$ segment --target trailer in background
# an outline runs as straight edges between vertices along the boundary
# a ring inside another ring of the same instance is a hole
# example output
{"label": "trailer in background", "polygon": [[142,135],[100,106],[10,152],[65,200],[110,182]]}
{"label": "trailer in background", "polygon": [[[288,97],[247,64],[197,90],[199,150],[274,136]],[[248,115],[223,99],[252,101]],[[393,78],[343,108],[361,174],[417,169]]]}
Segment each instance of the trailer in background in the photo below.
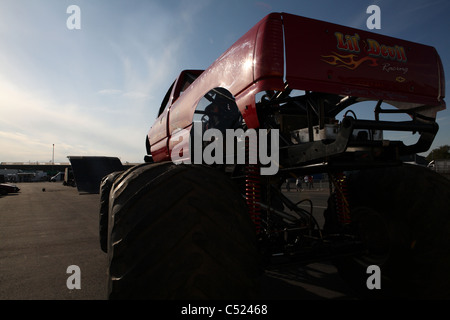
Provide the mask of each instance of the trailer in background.
{"label": "trailer in background", "polygon": [[79,193],[99,193],[101,179],[114,171],[123,171],[124,168],[121,162],[117,157],[95,156],[68,156],[72,167],[66,169],[66,175],[73,184],[78,189]]}

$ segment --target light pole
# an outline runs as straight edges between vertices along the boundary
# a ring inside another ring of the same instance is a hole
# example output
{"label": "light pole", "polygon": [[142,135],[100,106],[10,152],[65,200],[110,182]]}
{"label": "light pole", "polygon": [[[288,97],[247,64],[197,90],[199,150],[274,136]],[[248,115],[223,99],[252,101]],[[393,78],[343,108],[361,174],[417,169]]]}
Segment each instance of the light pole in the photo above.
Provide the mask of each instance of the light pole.
{"label": "light pole", "polygon": [[53,144],[52,160],[52,173],[54,173],[54,146],[56,145]]}

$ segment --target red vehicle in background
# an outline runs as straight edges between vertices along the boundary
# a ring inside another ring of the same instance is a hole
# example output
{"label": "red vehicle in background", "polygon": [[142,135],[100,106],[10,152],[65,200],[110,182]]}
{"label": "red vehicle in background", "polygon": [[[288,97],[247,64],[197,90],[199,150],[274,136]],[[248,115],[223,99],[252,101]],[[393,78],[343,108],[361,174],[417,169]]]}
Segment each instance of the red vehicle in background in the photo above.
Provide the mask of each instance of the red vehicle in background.
{"label": "red vehicle in background", "polygon": [[[450,246],[450,186],[449,181],[427,169],[402,163],[401,156],[428,151],[438,130],[436,113],[445,109],[445,84],[443,68],[438,54],[433,47],[351,28],[284,13],[272,13],[256,24],[206,70],[184,70],[166,93],[156,120],[146,138],[146,163],[105,177],[101,186],[100,232],[102,248],[109,255],[109,298],[189,298],[234,299],[258,297],[258,283],[264,268],[281,263],[303,263],[322,260],[334,260],[342,276],[364,296],[450,298],[449,258]],[[195,147],[206,152],[213,141],[201,140],[201,146],[192,144],[195,124],[200,123],[201,137],[208,129],[266,132],[268,137],[278,134],[277,151],[266,141],[245,144],[246,155],[263,147],[278,154],[276,175],[262,175],[260,169],[268,165],[260,163],[226,161],[206,165],[194,159]],[[286,179],[326,173],[330,182],[330,197],[324,225],[319,224],[312,212],[289,200],[281,191],[281,185]],[[369,265],[378,265],[382,274],[382,290],[369,290],[366,284]],[[387,139],[386,130],[408,133],[418,138],[413,144]],[[372,103],[373,119],[362,119],[360,107]],[[173,164],[173,150],[185,164]],[[398,115],[410,118],[399,121],[384,120]]]}

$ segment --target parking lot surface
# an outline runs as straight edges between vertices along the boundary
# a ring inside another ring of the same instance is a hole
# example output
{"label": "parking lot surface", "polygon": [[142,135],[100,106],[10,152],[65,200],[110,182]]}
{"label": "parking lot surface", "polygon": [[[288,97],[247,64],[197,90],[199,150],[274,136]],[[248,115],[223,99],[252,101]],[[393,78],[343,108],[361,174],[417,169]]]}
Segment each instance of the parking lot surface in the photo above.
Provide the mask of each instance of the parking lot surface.
{"label": "parking lot surface", "polygon": [[[17,185],[21,188],[20,193],[4,195],[0,199],[0,299],[103,299],[105,295],[105,285],[106,275],[105,270],[106,256],[100,249],[98,243],[98,195],[79,195],[76,188],[64,186],[60,183],[22,183]],[[67,268],[72,265],[80,267],[81,283],[81,289],[68,289],[66,283],[71,273],[67,273]]]}
{"label": "parking lot surface", "polygon": [[[43,182],[41,183],[22,183],[17,185],[22,189],[19,194],[10,194],[0,197],[0,300],[102,300],[106,298],[106,254],[100,250],[98,233],[99,194],[79,194],[76,188],[64,186],[60,183]],[[291,266],[275,268],[266,271],[262,287],[263,298],[272,300],[307,299],[356,299],[339,276],[331,263],[322,262],[300,266]],[[327,191],[315,189],[302,192],[291,191],[286,195],[292,199],[311,198],[316,204],[314,212],[317,218],[321,218],[328,196]],[[80,271],[80,289],[67,287],[67,282],[72,275],[69,266],[78,266]]]}

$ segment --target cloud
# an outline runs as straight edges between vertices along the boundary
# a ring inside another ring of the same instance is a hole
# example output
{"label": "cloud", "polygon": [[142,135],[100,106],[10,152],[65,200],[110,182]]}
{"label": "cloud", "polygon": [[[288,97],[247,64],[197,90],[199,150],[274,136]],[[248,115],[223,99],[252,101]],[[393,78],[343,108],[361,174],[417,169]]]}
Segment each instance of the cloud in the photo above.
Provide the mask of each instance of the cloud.
{"label": "cloud", "polygon": [[[55,161],[64,161],[68,155],[105,155],[118,156],[131,162],[141,161],[144,153],[143,135],[146,133],[136,129],[137,120],[129,122],[126,117],[115,117],[116,122],[108,121],[102,112],[86,112],[86,107],[71,103],[62,104],[52,99],[35,92],[25,92],[20,88],[0,77],[0,91],[4,93],[0,97],[0,145],[2,161],[48,161],[51,154],[51,148],[54,143],[57,147],[55,153]],[[123,113],[131,111],[123,109]]]}
{"label": "cloud", "polygon": [[[5,50],[0,51],[0,67],[3,71],[0,75],[0,137],[1,161],[48,161],[52,144],[55,144],[55,161],[65,161],[68,155],[113,155],[130,162],[142,161],[145,151],[144,138],[156,115],[160,101],[153,101],[154,97],[158,100],[162,98],[173,79],[181,69],[179,62],[185,53],[183,47],[187,46],[187,35],[196,24],[195,16],[208,1],[196,3],[193,7],[187,2],[177,8],[162,8],[159,4],[145,1],[140,3],[143,7],[138,11],[126,5],[124,11],[115,11],[118,4],[95,7],[82,3],[82,31],[67,32],[64,19],[60,28],[55,28],[55,17],[66,18],[64,9],[60,15],[51,6],[51,19],[46,24],[46,30],[57,29],[50,35],[42,32],[43,19],[34,19],[32,27],[27,24],[28,16],[23,16],[21,20],[8,25],[8,33],[0,34],[0,40],[5,40]],[[18,38],[13,35],[18,29],[23,36]],[[28,42],[35,44],[44,41],[41,45],[33,47]],[[27,30],[33,30],[31,40]],[[59,41],[50,42],[53,37]]]}
{"label": "cloud", "polygon": [[134,91],[124,92],[123,90],[117,89],[102,89],[104,90],[100,90],[96,93],[102,96],[109,96],[126,98],[134,100],[148,100],[152,96],[148,93],[144,92]]}
{"label": "cloud", "polygon": [[97,93],[101,95],[108,95],[106,96],[115,95],[120,95],[124,92],[122,90],[118,89],[104,89],[97,92]]}
{"label": "cloud", "polygon": [[260,9],[264,9],[263,10],[268,12],[272,11],[272,6],[269,4],[265,2],[257,1],[255,4],[256,7]]}
{"label": "cloud", "polygon": [[146,100],[151,96],[147,93],[136,91],[132,91],[130,92],[125,92],[123,96],[128,98],[140,100],[142,99]]}

